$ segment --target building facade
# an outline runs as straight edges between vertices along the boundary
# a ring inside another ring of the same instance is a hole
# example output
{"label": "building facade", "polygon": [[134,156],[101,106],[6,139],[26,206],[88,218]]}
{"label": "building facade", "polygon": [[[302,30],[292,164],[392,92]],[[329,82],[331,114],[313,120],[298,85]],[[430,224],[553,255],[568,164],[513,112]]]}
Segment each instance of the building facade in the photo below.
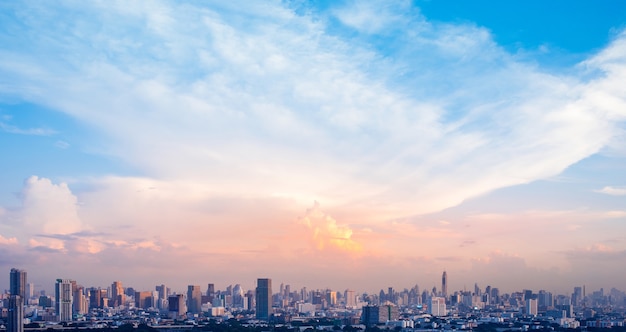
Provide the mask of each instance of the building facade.
{"label": "building facade", "polygon": [[256,296],[256,318],[260,320],[269,320],[270,316],[272,312],[272,290],[271,279],[263,278],[257,279]]}
{"label": "building facade", "polygon": [[28,299],[26,291],[27,275],[26,271],[14,268],[12,268],[10,272],[10,295],[19,295],[24,303]]}
{"label": "building facade", "polygon": [[377,306],[375,305],[370,305],[362,307],[362,312],[361,319],[362,323],[367,326],[371,326],[388,322],[389,321],[394,321],[398,320],[399,316],[399,312],[398,307],[392,304],[391,304]]}
{"label": "building facade", "polygon": [[188,285],[187,298],[187,306],[188,312],[196,314],[201,312],[202,299],[202,295],[201,290],[199,285]]}
{"label": "building facade", "polygon": [[10,295],[8,303],[8,307],[7,326],[6,332],[24,332],[24,327],[23,320],[24,314],[23,310],[24,310],[23,300],[21,296],[17,295]]}
{"label": "building facade", "polygon": [[73,293],[72,280],[66,279],[57,279],[55,286],[55,297],[56,301],[55,306],[57,321],[61,322],[66,321],[72,321],[73,299]]}
{"label": "building facade", "polygon": [[114,307],[123,306],[125,303],[125,296],[123,286],[121,282],[119,281],[114,281],[111,286],[111,301],[109,304]]}
{"label": "building facade", "polygon": [[441,297],[431,297],[428,303],[428,309],[429,313],[433,316],[445,316],[447,315],[447,311],[446,307],[445,298]]}

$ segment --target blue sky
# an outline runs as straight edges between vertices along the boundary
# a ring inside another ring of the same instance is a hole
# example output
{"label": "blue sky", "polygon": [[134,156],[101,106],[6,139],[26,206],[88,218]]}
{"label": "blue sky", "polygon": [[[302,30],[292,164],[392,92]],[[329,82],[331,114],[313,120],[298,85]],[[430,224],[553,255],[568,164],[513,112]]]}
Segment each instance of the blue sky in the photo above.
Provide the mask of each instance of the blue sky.
{"label": "blue sky", "polygon": [[[116,2],[88,3],[69,1],[36,3],[18,2],[0,4],[0,251],[4,254],[0,266],[26,268],[41,286],[61,276],[104,285],[124,274],[126,282],[137,286],[163,282],[184,286],[196,278],[247,283],[262,275],[297,284],[314,283],[331,271],[335,277],[318,287],[348,287],[356,272],[372,276],[358,285],[363,290],[387,286],[407,287],[415,283],[431,288],[446,267],[454,287],[479,281],[503,288],[597,286],[626,288],[613,274],[626,260],[626,148],[624,144],[626,41],[626,5],[619,1],[591,2],[383,1],[230,3],[208,2]],[[159,268],[160,264],[185,264],[184,280]],[[108,273],[93,275],[81,267],[111,265]],[[289,268],[303,262],[317,271],[301,275]],[[234,272],[222,275],[203,267],[208,263]],[[381,270],[412,271],[391,280]],[[72,257],[77,267],[60,269],[59,262]],[[608,272],[592,278],[582,265]],[[530,273],[539,277],[531,285],[520,285]],[[510,280],[506,269],[516,269],[521,280]]]}

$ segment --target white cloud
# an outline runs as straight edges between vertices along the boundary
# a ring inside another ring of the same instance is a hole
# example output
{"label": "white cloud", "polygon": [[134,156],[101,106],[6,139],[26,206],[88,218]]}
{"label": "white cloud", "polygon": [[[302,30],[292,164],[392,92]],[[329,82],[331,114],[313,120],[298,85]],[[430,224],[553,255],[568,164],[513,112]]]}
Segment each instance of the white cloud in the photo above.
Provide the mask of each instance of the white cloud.
{"label": "white cloud", "polygon": [[32,234],[40,233],[51,234],[67,234],[76,232],[82,230],[82,224],[79,218],[78,213],[77,198],[71,192],[66,183],[54,184],[48,179],[32,176],[26,180],[24,188],[22,192],[22,206],[19,214],[23,222],[23,226]]}
{"label": "white cloud", "polygon": [[626,195],[626,187],[625,187],[606,186],[601,189],[597,190],[593,190],[596,192],[614,196],[622,196]]}
{"label": "white cloud", "polygon": [[334,10],[333,14],[345,25],[365,33],[381,33],[385,34],[398,29],[405,27],[408,22],[407,18],[401,13],[412,10],[409,1],[393,2],[382,1],[378,2],[352,1],[343,7]]}
{"label": "white cloud", "polygon": [[[356,211],[374,220],[438,211],[495,189],[554,176],[575,163],[613,144],[623,125],[626,75],[624,35],[568,75],[551,74],[532,64],[522,63],[498,47],[487,30],[476,26],[435,24],[395,6],[355,3],[356,15],[349,6],[332,13],[364,35],[335,33],[318,18],[296,14],[275,4],[213,7],[170,3],[107,3],[104,7],[87,2],[56,8],[33,2],[17,8],[39,19],[24,22],[27,33],[19,36],[21,48],[3,50],[0,54],[0,89],[4,92],[64,113],[96,129],[98,146],[106,146],[103,152],[135,167],[144,177],[113,177],[96,179],[93,191],[81,193],[81,220],[78,216],[77,199],[65,184],[54,185],[47,179],[30,178],[24,191],[23,218],[34,232],[69,234],[91,227],[120,235],[120,228],[146,235],[136,240],[124,233],[120,243],[139,250],[160,248],[153,237],[164,232],[175,239],[199,244],[211,231],[230,235],[249,250],[259,250],[226,226],[240,223],[271,239],[264,226],[291,217],[315,198],[334,210]],[[317,227],[327,238],[352,239],[351,231],[323,213]],[[64,249],[107,254],[111,244],[99,238],[62,243]],[[460,234],[435,228],[414,236],[438,239]],[[383,48],[371,42],[369,34],[385,33],[391,44]],[[202,250],[217,248],[228,241],[225,236],[210,240]],[[56,14],[72,17],[68,25],[49,24]],[[403,29],[387,29],[400,21]],[[35,245],[44,245],[43,239],[36,239]],[[41,60],[36,54],[50,55]]]}

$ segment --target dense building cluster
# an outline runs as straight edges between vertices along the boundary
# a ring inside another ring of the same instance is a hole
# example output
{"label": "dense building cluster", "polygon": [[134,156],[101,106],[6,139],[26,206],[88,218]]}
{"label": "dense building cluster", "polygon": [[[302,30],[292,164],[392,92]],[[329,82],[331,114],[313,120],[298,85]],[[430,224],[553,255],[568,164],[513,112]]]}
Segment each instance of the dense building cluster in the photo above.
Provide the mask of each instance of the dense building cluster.
{"label": "dense building cluster", "polygon": [[37,295],[32,284],[28,284],[26,271],[13,268],[10,272],[10,288],[2,296],[2,320],[7,332],[23,332],[25,328],[65,328],[70,327],[99,328],[120,326],[126,324],[161,327],[183,324],[195,326],[218,322],[236,322],[253,325],[276,324],[301,327],[314,322],[326,322],[333,327],[363,329],[374,327],[408,331],[440,329],[445,330],[473,330],[487,323],[503,329],[573,328],[625,327],[626,293],[613,288],[607,293],[602,289],[587,294],[585,286],[577,287],[569,295],[553,294],[544,290],[525,290],[502,295],[497,288],[488,286],[483,289],[476,284],[473,291],[448,291],[447,273],[443,272],[441,287],[422,291],[417,285],[410,289],[396,290],[390,287],[376,294],[360,293],[350,289],[340,292],[327,289],[308,290],[304,287],[293,291],[290,286],[282,284],[275,291],[269,278],[258,278],[256,289],[246,291],[239,284],[216,291],[214,284],[209,283],[203,292],[201,285],[189,285],[186,292],[174,293],[165,285],[157,285],[153,291],[140,291],[123,285],[121,281],[115,281],[108,287],[84,287],[70,279],[56,279],[54,297],[42,291]]}

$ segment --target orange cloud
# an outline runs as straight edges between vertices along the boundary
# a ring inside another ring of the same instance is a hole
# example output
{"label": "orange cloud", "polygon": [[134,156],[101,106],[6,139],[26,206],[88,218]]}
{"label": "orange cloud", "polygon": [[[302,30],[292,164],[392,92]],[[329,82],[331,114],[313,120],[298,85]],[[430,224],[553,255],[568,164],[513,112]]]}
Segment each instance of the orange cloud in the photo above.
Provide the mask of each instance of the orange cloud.
{"label": "orange cloud", "polygon": [[299,221],[308,227],[311,232],[311,238],[317,249],[322,250],[329,248],[339,249],[344,251],[353,252],[358,252],[362,250],[362,245],[351,238],[353,233],[352,229],[344,225],[338,225],[336,221],[330,216],[321,211],[319,203],[315,202],[313,207],[308,209],[306,215]]}

